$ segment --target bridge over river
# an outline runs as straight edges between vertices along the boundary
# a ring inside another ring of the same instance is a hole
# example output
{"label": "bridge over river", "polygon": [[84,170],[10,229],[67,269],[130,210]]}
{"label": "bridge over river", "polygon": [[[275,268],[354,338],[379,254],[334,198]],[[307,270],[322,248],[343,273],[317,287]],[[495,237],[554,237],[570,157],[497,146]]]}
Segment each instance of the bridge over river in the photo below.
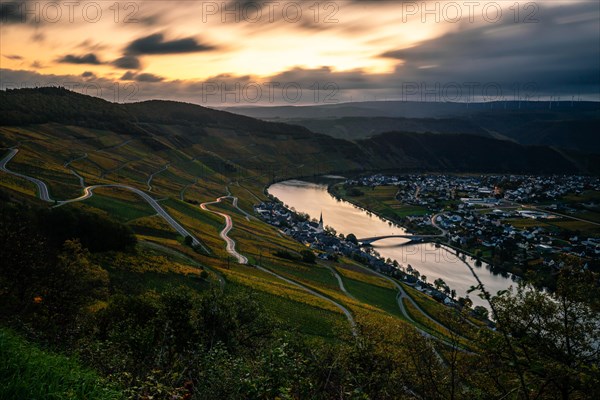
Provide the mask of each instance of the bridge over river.
{"label": "bridge over river", "polygon": [[388,235],[369,237],[365,238],[357,239],[358,242],[364,244],[371,244],[377,241],[390,238],[402,238],[414,240],[424,240],[443,237],[444,235],[440,234],[436,235],[424,235],[401,234],[397,235]]}

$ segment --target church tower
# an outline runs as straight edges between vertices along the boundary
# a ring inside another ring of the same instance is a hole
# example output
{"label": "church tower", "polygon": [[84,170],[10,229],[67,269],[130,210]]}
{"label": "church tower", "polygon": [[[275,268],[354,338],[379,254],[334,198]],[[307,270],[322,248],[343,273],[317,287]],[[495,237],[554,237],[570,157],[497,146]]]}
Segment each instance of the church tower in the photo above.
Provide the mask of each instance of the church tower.
{"label": "church tower", "polygon": [[321,211],[321,213],[319,223],[317,230],[320,233],[324,232],[323,220],[322,213]]}

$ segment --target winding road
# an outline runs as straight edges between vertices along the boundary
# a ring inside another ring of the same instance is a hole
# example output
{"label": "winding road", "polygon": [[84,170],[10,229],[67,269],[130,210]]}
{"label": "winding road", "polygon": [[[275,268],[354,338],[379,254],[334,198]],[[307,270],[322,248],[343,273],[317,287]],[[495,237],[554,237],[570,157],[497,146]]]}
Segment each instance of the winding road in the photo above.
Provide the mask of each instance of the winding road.
{"label": "winding road", "polygon": [[130,186],[119,184],[106,184],[87,186],[83,188],[83,194],[77,198],[60,201],[50,198],[48,187],[43,181],[9,170],[6,166],[9,161],[17,154],[18,149],[12,149],[0,162],[0,170],[5,172],[22,178],[32,182],[38,187],[39,195],[39,199],[49,202],[56,202],[55,208],[66,204],[85,200],[93,196],[93,190],[97,188],[108,187],[119,188],[131,191],[141,197],[175,230],[184,237],[191,236],[193,244],[201,247],[205,252],[210,252],[196,237],[181,225],[173,218],[159,205],[157,201],[147,194],[139,189]]}
{"label": "winding road", "polygon": [[[226,224],[220,233],[221,238],[226,242],[226,250],[231,256],[235,257],[240,264],[248,264],[248,259],[235,250],[235,241],[228,236],[229,231],[233,228],[233,223],[231,218],[228,214],[208,209],[207,206],[213,204],[217,204],[226,199],[232,199],[234,207],[235,207],[248,218],[249,214],[237,206],[238,198],[231,195],[227,187],[228,195],[217,198],[215,201],[202,203],[200,206],[202,210],[219,215],[225,219]],[[270,274],[287,283],[297,287],[306,292],[312,295],[328,302],[340,309],[345,315],[351,326],[353,334],[357,335],[356,327],[356,323],[350,311],[346,307],[326,296],[295,281],[285,277],[273,271],[258,265],[251,265],[254,267],[266,273]],[[346,290],[338,274],[334,273],[338,279],[342,291],[352,297]]]}
{"label": "winding road", "polygon": [[[231,217],[227,214],[220,212],[211,210],[206,207],[212,204],[217,204],[226,199],[231,198],[231,196],[224,196],[219,198],[215,201],[202,203],[200,206],[202,210],[210,212],[219,215],[225,219],[225,227],[220,231],[220,236],[226,243],[226,251],[235,258],[236,258],[238,263],[243,264],[248,264],[248,259],[244,256],[236,251],[235,246],[235,241],[228,236],[229,231],[233,228],[233,223]],[[236,200],[238,198],[233,198]]]}
{"label": "winding road", "polygon": [[27,180],[33,183],[37,186],[39,198],[44,201],[49,202],[55,202],[50,197],[47,185],[42,181],[36,178],[30,177],[29,176],[14,172],[10,170],[6,167],[7,163],[17,154],[19,150],[12,148],[8,155],[3,158],[0,162],[0,170],[13,175]]}
{"label": "winding road", "polygon": [[146,183],[147,183],[148,189],[151,192],[153,187],[152,187],[151,183],[155,175],[159,174],[165,171],[169,168],[170,164],[171,163],[167,163],[163,168],[158,171],[151,174],[148,179]]}
{"label": "winding road", "polygon": [[[442,328],[452,333],[458,337],[467,340],[467,339],[445,326],[425,312],[406,292],[398,282],[390,277],[374,270],[368,269],[368,271],[373,273],[382,278],[392,283],[398,291],[396,298],[397,303],[402,314],[414,327],[418,331],[425,337],[442,341],[448,344],[450,344],[446,339],[435,336],[420,328],[418,323],[411,316],[403,303],[402,299],[406,298],[418,311],[431,321]],[[367,267],[360,267],[365,269]]]}
{"label": "winding road", "polygon": [[357,300],[346,288],[340,275],[336,270],[336,269],[332,267],[329,265],[325,264],[325,266],[332,274],[336,279],[338,281],[338,285],[341,291],[346,295],[351,298],[355,300]]}
{"label": "winding road", "polygon": [[356,323],[351,312],[347,308],[331,299],[295,281],[282,276],[270,270],[263,267],[256,265],[252,265],[256,268],[262,271],[270,274],[274,276],[311,294],[334,305],[338,308],[344,313],[350,324],[353,332],[356,336]]}

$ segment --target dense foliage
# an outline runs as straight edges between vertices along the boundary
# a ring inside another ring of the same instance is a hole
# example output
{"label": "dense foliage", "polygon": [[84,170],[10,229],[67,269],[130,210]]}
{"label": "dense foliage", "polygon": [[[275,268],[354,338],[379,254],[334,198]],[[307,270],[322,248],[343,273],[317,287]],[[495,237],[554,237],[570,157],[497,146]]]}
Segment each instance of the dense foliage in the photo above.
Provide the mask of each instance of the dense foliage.
{"label": "dense foliage", "polygon": [[82,212],[76,209],[61,207],[63,208],[41,209],[36,214],[36,220],[37,226],[47,239],[54,245],[61,245],[66,239],[78,238],[82,245],[92,252],[98,252],[114,250],[126,250],[135,245],[137,240],[131,228],[106,217],[96,214]]}

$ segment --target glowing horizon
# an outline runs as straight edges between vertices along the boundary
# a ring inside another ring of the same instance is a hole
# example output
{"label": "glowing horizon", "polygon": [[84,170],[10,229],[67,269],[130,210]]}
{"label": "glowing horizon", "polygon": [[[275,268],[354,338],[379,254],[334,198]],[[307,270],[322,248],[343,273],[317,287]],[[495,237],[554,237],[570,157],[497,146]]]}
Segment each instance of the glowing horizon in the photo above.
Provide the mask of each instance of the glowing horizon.
{"label": "glowing horizon", "polygon": [[[206,82],[221,82],[225,87],[253,83],[276,82],[283,86],[295,84],[307,91],[331,84],[336,85],[338,101],[346,101],[357,96],[393,98],[403,93],[407,84],[422,83],[425,91],[476,82],[481,88],[497,85],[502,89],[498,99],[560,95],[597,99],[599,86],[598,44],[599,10],[589,1],[531,3],[495,2],[376,2],[360,0],[312,2],[231,1],[227,2],[188,1],[116,2],[58,2],[22,0],[0,4],[1,88],[22,87],[33,82],[79,82],[83,85],[94,83],[99,86],[135,84],[140,98],[160,97],[190,100],[190,94],[197,100]],[[482,89],[469,94],[474,98],[493,97]]]}

